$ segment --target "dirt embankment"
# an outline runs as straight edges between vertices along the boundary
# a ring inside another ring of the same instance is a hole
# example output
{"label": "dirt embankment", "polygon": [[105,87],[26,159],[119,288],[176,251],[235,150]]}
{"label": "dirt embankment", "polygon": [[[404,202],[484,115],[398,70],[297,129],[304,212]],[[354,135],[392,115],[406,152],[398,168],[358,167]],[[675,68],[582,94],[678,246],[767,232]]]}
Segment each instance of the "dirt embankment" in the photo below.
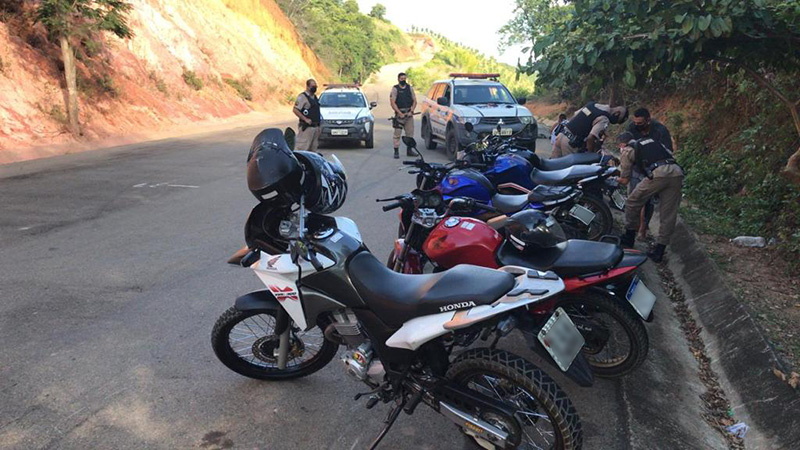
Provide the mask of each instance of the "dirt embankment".
{"label": "dirt embankment", "polygon": [[79,62],[79,87],[83,137],[76,139],[65,131],[63,75],[57,46],[48,41],[42,28],[14,16],[0,26],[0,164],[64,153],[89,142],[112,137],[135,136],[140,139],[165,130],[202,121],[212,121],[256,110],[266,110],[289,101],[289,97],[300,90],[305,79],[314,76],[324,81],[330,74],[310,48],[304,44],[293,26],[273,0],[130,0],[133,7],[128,20],[135,36],[127,41],[105,36],[105,50]]}

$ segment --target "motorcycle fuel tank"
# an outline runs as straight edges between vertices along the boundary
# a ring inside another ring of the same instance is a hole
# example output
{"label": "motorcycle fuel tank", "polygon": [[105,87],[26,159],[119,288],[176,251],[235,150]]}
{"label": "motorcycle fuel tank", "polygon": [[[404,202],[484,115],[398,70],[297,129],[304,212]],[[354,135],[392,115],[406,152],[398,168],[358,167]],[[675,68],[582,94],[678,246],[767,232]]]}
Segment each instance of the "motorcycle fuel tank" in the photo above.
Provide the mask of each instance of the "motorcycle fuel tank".
{"label": "motorcycle fuel tank", "polygon": [[530,178],[530,175],[533,169],[533,165],[522,156],[514,154],[502,154],[497,157],[493,166],[484,172],[484,175],[495,185],[499,187],[505,187],[508,185],[516,185],[526,190],[531,190],[534,186]]}
{"label": "motorcycle fuel tank", "polygon": [[463,169],[459,170],[452,170],[447,175],[440,183],[437,188],[446,201],[456,197],[466,197],[474,199],[484,203],[490,203],[492,197],[495,192],[495,188],[492,184],[484,175],[477,171],[472,169]]}
{"label": "motorcycle fuel tank", "polygon": [[423,250],[425,255],[440,266],[448,269],[462,263],[466,263],[489,268],[499,268],[495,255],[495,253],[504,240],[501,234],[482,221],[470,218],[452,216],[440,222],[431,232],[423,245]]}

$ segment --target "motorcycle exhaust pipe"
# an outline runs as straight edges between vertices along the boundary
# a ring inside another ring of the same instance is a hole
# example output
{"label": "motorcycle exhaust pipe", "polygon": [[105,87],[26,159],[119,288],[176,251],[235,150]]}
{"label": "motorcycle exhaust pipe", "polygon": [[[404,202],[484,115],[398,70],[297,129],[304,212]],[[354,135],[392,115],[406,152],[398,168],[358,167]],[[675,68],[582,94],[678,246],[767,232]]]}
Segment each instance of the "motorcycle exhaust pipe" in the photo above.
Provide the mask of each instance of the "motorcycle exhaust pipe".
{"label": "motorcycle exhaust pipe", "polygon": [[465,431],[466,434],[488,442],[498,448],[504,449],[510,447],[508,440],[509,435],[504,431],[488,423],[450,405],[444,402],[439,402],[439,412]]}

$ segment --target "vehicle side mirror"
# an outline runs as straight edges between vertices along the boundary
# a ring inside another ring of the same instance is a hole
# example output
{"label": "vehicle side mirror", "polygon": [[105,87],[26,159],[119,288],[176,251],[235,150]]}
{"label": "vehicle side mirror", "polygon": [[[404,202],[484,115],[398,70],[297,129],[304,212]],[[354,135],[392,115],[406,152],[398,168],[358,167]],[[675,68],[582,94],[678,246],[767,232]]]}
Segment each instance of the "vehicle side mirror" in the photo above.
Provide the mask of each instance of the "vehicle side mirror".
{"label": "vehicle side mirror", "polygon": [[464,126],[465,126],[465,130],[469,133],[472,133],[474,130],[474,125],[470,122],[466,122]]}
{"label": "vehicle side mirror", "polygon": [[449,102],[448,98],[443,96],[444,97],[441,97],[437,98],[437,104],[441,106],[449,106]]}
{"label": "vehicle side mirror", "polygon": [[412,137],[407,136],[403,136],[402,139],[403,143],[409,148],[412,149],[416,149],[417,144],[416,143],[415,139]]}
{"label": "vehicle side mirror", "polygon": [[518,104],[524,106],[527,102],[527,98],[525,97],[519,97],[516,99]]}
{"label": "vehicle side mirror", "polygon": [[369,105],[370,109],[376,108],[374,107],[377,107],[377,102],[373,101],[372,103],[371,101]]}

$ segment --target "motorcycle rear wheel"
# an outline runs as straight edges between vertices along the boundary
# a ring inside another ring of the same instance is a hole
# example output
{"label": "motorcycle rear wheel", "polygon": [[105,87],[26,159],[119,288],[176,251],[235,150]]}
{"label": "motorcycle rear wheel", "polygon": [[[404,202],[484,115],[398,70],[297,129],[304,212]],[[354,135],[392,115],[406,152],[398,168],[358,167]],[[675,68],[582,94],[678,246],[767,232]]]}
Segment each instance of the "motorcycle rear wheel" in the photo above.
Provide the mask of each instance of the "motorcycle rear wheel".
{"label": "motorcycle rear wheel", "polygon": [[274,353],[279,341],[279,336],[274,333],[276,310],[257,310],[241,311],[232,306],[219,317],[213,329],[211,338],[213,350],[220,361],[230,369],[247,377],[264,380],[282,380],[298,378],[309,375],[319,370],[329,363],[336,354],[339,345],[326,339],[318,326],[306,332],[294,326],[290,332],[290,350],[286,369],[280,370],[277,366],[277,358]]}
{"label": "motorcycle rear wheel", "polygon": [[[633,309],[623,302],[624,300],[594,293],[585,293],[578,295],[566,295],[559,299],[557,306],[562,307],[573,320],[579,320],[583,317],[609,330],[616,330],[615,336],[622,339],[609,339],[602,348],[593,348],[591,334],[581,331],[587,341],[583,351],[584,356],[597,376],[607,378],[616,378],[624,376],[637,369],[646,359],[649,349],[649,338],[645,327],[641,319]],[[624,339],[628,343],[621,345],[628,348],[621,354],[616,354],[612,348],[621,346],[610,342]]]}
{"label": "motorcycle rear wheel", "polygon": [[[561,450],[581,449],[582,445],[582,427],[580,419],[574,407],[564,391],[544,372],[525,359],[506,351],[484,348],[476,348],[465,351],[454,360],[447,372],[447,378],[469,389],[474,390],[512,405],[517,411],[513,419],[506,417],[481,417],[481,418],[511,434],[511,441],[516,442],[519,449],[538,448],[547,448]],[[474,448],[485,448],[472,436],[466,435],[467,442]],[[540,437],[543,445],[534,441]]]}
{"label": "motorcycle rear wheel", "polygon": [[613,228],[614,218],[607,204],[603,201],[591,195],[583,195],[575,203],[586,208],[595,214],[595,218],[588,226],[573,217],[569,213],[570,207],[563,207],[559,212],[557,216],[563,227],[566,234],[569,239],[584,239],[597,241],[602,237],[611,233]]}

